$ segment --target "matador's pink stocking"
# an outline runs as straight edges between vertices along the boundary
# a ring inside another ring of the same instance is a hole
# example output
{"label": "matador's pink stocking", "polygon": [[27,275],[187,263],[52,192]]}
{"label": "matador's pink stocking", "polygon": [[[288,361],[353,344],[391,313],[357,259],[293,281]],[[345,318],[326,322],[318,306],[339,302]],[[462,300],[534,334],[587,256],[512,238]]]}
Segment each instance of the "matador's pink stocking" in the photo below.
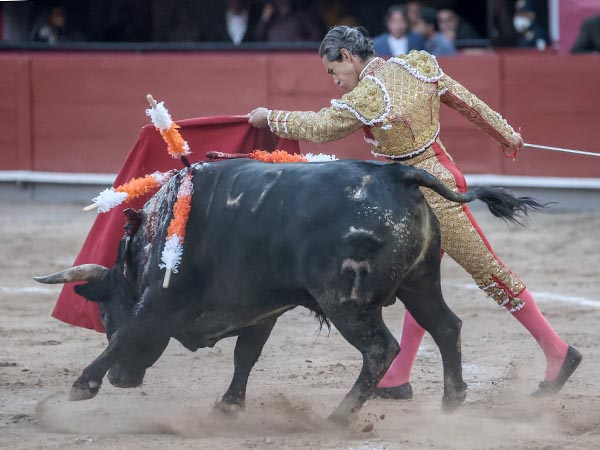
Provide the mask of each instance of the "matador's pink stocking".
{"label": "matador's pink stocking", "polygon": [[568,346],[556,333],[540,311],[533,297],[529,291],[526,289],[519,294],[519,298],[524,302],[525,306],[512,314],[529,332],[536,340],[542,349],[545,355],[547,363],[546,375],[545,380],[550,381],[554,380],[558,374],[567,354]]}
{"label": "matador's pink stocking", "polygon": [[415,320],[407,310],[405,313],[400,346],[402,350],[394,360],[384,377],[377,386],[379,387],[393,387],[408,383],[415,358],[425,331]]}
{"label": "matador's pink stocking", "polygon": [[[512,314],[529,332],[536,340],[542,349],[546,358],[547,366],[545,380],[552,381],[557,377],[567,354],[568,346],[556,333],[542,314],[530,292],[526,289],[519,294],[519,298],[524,302],[525,306]],[[377,387],[388,387],[397,386],[409,382],[410,375],[417,352],[425,331],[412,317],[406,310],[400,345],[402,350],[395,359],[384,377]],[[510,305],[506,305],[507,309],[510,309]]]}

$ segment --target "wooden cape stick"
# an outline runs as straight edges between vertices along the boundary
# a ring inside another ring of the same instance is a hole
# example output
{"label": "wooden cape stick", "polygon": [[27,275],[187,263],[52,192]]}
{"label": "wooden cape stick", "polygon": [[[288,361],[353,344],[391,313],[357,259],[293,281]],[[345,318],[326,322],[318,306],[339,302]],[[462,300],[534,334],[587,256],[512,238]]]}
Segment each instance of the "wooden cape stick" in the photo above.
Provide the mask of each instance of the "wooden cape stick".
{"label": "wooden cape stick", "polygon": [[[152,109],[155,109],[157,103],[150,93],[146,97],[149,104]],[[87,212],[98,208],[98,204],[97,203],[93,203],[93,204],[88,205],[83,208],[83,211]]]}

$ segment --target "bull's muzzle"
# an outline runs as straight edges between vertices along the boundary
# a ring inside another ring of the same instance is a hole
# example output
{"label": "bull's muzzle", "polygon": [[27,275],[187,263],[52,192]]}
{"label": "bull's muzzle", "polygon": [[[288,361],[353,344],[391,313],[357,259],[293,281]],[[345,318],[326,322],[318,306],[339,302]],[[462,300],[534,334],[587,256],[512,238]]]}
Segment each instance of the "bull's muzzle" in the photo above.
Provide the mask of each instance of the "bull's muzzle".
{"label": "bull's muzzle", "polygon": [[46,276],[32,278],[36,281],[45,284],[59,284],[71,282],[85,281],[100,280],[109,270],[108,268],[97,264],[85,264],[67,269],[63,271]]}

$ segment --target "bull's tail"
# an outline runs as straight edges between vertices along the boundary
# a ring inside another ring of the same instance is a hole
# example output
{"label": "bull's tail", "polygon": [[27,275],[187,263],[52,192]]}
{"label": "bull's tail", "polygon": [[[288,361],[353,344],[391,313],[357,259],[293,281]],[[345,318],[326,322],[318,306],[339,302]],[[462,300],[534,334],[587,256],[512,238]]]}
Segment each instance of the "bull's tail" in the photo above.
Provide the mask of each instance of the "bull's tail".
{"label": "bull's tail", "polygon": [[469,189],[467,192],[462,193],[451,190],[435,177],[427,172],[416,168],[403,166],[403,180],[431,189],[446,199],[459,203],[466,203],[477,199],[482,201],[486,204],[493,215],[511,222],[521,223],[517,218],[526,216],[529,210],[539,210],[545,208],[548,204],[542,204],[532,197],[516,197],[505,189],[500,187],[477,187]]}

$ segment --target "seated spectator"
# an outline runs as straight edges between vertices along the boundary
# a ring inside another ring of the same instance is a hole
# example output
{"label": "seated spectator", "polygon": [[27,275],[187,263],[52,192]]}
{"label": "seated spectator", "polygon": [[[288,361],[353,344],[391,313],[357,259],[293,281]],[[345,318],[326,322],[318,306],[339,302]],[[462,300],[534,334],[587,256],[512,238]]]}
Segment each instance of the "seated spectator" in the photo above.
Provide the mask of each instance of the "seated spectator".
{"label": "seated spectator", "polygon": [[517,37],[516,46],[520,48],[537,48],[541,50],[545,49],[548,41],[547,33],[544,27],[536,21],[537,16],[531,0],[518,0],[515,4],[515,11],[513,17],[513,24],[517,33]]}
{"label": "seated spectator", "polygon": [[319,20],[307,12],[296,8],[292,0],[274,0],[274,3],[269,2],[265,3],[260,20],[255,29],[254,37],[257,41],[277,42],[320,41],[325,31]]}
{"label": "seated spectator", "polygon": [[31,40],[38,42],[45,42],[51,45],[66,41],[65,24],[65,10],[64,6],[59,4],[52,7],[52,8],[46,22],[32,31]]}
{"label": "seated spectator", "polygon": [[437,21],[437,12],[432,8],[423,8],[420,12],[420,19],[415,28],[415,30],[424,37],[426,41],[424,48],[427,52],[436,56],[450,56],[456,54],[456,50],[452,42],[439,32],[439,29]]}
{"label": "seated spectator", "polygon": [[449,40],[454,43],[458,40],[479,39],[480,37],[479,33],[468,23],[463,19],[452,9],[448,7],[438,9],[437,18],[440,32]]}
{"label": "seated spectator", "polygon": [[573,46],[572,45],[571,53],[575,53],[600,52],[600,13],[598,15],[585,19],[581,27],[579,33]]}
{"label": "seated spectator", "polygon": [[252,30],[256,26],[257,20],[254,8],[250,8],[248,0],[228,0],[226,5],[225,16],[225,27],[228,40],[235,44],[235,45],[252,40],[253,36]]}
{"label": "seated spectator", "polygon": [[387,33],[383,33],[373,38],[374,48],[375,52],[381,56],[396,56],[400,54],[405,54],[412,50],[424,50],[425,38],[419,34],[409,29],[405,8],[401,5],[391,5],[388,9],[384,17]]}
{"label": "seated spectator", "polygon": [[421,20],[420,16],[420,12],[422,7],[422,0],[408,0],[405,4],[406,16],[409,24],[409,28],[414,30],[417,25]]}

